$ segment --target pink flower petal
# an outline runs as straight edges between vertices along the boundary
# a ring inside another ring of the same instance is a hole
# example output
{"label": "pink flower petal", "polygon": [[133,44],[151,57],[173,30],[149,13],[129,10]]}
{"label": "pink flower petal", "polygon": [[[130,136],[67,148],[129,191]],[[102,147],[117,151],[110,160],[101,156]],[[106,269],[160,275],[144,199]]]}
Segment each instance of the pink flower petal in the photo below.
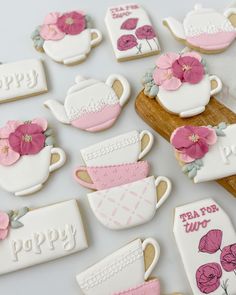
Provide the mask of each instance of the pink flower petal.
{"label": "pink flower petal", "polygon": [[157,67],[159,67],[161,69],[169,69],[171,68],[173,63],[180,57],[178,54],[171,52],[164,54],[159,57],[156,62]]}
{"label": "pink flower petal", "polygon": [[12,121],[8,121],[4,127],[0,128],[0,138],[5,139],[7,139],[9,137],[10,133],[14,132],[18,126],[19,126],[23,123],[20,121],[10,120]]}
{"label": "pink flower petal", "polygon": [[8,228],[10,220],[9,221],[9,217],[8,214],[2,211],[0,211],[0,230],[4,230]]}
{"label": "pink flower petal", "polygon": [[188,148],[185,149],[186,154],[192,158],[196,159],[200,159],[204,157],[204,156],[209,150],[209,148],[206,142],[202,140],[198,140],[198,142],[197,142]]}
{"label": "pink flower petal", "polygon": [[21,155],[33,155],[39,153],[43,148],[45,143],[45,139],[46,139],[45,135],[41,133],[37,133],[39,134],[32,134],[32,141],[30,142],[22,141],[21,144]]}
{"label": "pink flower petal", "polygon": [[40,31],[40,36],[45,40],[53,40],[55,41],[63,39],[65,35],[65,33],[61,32],[59,28],[56,25],[52,24],[45,24],[41,26]]}
{"label": "pink flower petal", "polygon": [[191,146],[192,146],[193,143],[189,138],[192,134],[193,133],[190,127],[188,126],[178,127],[172,134],[171,139],[171,144],[177,149],[187,148]]}
{"label": "pink flower petal", "polygon": [[204,253],[213,254],[220,250],[222,242],[223,232],[220,230],[210,230],[206,235],[202,237],[199,243],[199,251]]}
{"label": "pink flower petal", "polygon": [[57,19],[59,18],[61,14],[57,12],[53,12],[51,13],[50,13],[46,16],[44,20],[44,24],[50,25],[51,24],[55,24],[57,23]]}
{"label": "pink flower petal", "polygon": [[6,239],[8,235],[9,229],[5,229],[1,230],[0,228],[0,240],[5,240]]}
{"label": "pink flower petal", "polygon": [[180,161],[184,162],[185,163],[190,163],[196,160],[193,158],[192,158],[186,154],[184,150],[180,151],[178,151],[178,153]]}
{"label": "pink flower petal", "polygon": [[46,119],[44,118],[36,118],[31,121],[32,124],[36,124],[42,127],[43,131],[46,131],[48,127],[48,123]]}
{"label": "pink flower petal", "polygon": [[181,80],[177,79],[179,78],[173,77],[169,79],[164,81],[161,86],[162,88],[163,86],[163,89],[170,91],[174,91],[176,90],[182,85]]}
{"label": "pink flower petal", "polygon": [[13,164],[18,161],[19,157],[20,159],[20,154],[16,152],[11,148],[8,140],[6,139],[1,139],[0,142],[0,165],[7,166],[9,166]]}
{"label": "pink flower petal", "polygon": [[180,55],[182,56],[180,57],[190,56],[188,57],[193,57],[200,61],[201,63],[202,58],[200,54],[194,51],[190,51],[192,52],[188,52]]}
{"label": "pink flower petal", "polygon": [[196,84],[200,82],[203,78],[205,72],[204,67],[200,64],[198,65],[192,65],[192,69],[188,71],[185,71],[183,75],[184,79],[184,81],[192,84]]}
{"label": "pink flower petal", "polygon": [[130,18],[126,20],[122,23],[121,28],[123,30],[134,30],[136,27],[138,22],[138,18]]}
{"label": "pink flower petal", "polygon": [[171,70],[156,68],[153,74],[153,78],[155,82],[155,84],[161,86],[163,82],[167,79],[168,75],[172,75],[172,74]]}

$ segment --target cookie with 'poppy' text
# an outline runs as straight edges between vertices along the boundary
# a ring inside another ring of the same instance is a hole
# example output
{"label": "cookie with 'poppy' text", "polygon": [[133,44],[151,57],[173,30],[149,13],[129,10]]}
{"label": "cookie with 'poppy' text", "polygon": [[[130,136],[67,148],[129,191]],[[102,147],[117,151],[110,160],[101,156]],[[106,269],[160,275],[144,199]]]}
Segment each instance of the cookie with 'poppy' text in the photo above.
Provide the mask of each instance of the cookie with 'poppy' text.
{"label": "cookie with 'poppy' text", "polygon": [[0,128],[0,187],[6,191],[12,193],[16,196],[28,195],[40,190],[49,177],[50,173],[64,165],[66,158],[65,152],[62,149],[54,147],[55,143],[52,129],[49,128],[47,120],[43,118],[36,118],[30,121],[12,120],[7,122],[4,127]]}
{"label": "cookie with 'poppy' text", "polygon": [[83,12],[78,10],[74,10],[66,13],[54,12],[50,13],[46,16],[42,25],[38,26],[32,34],[31,38],[33,39],[34,45],[37,50],[44,52],[54,61],[67,65],[77,64],[85,60],[92,48],[99,44],[102,40],[102,35],[99,30],[92,28],[91,18]]}

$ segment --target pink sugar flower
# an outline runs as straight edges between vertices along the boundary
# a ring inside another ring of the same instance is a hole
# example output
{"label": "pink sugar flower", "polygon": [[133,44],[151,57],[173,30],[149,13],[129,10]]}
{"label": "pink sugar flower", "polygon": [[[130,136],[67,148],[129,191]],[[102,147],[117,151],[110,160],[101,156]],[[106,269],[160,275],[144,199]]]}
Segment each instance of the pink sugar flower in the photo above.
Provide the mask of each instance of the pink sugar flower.
{"label": "pink sugar flower", "polygon": [[11,165],[18,161],[19,157],[20,159],[20,155],[19,153],[14,151],[11,147],[9,143],[8,139],[0,139],[0,165],[6,166],[10,166]]}
{"label": "pink sugar flower", "polygon": [[57,21],[57,26],[59,29],[60,30],[66,34],[72,35],[76,35],[81,33],[86,27],[86,22],[84,14],[78,11],[74,11],[72,12],[66,13],[60,16]]}
{"label": "pink sugar flower", "polygon": [[2,211],[0,211],[0,240],[2,240],[6,239],[9,231],[9,226],[10,220],[8,214]]}

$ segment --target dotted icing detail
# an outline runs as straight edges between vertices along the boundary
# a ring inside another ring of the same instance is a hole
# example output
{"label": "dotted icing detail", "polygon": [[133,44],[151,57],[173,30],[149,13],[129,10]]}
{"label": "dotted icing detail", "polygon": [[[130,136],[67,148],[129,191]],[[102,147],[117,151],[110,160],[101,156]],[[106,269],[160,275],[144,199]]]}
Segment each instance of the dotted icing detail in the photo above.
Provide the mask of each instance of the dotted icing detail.
{"label": "dotted icing detail", "polygon": [[142,257],[143,257],[143,253],[142,249],[138,248],[133,250],[129,250],[126,254],[124,254],[116,260],[116,261],[100,270],[94,273],[92,273],[85,279],[80,281],[79,283],[81,288],[85,290],[88,290],[97,286],[101,284],[115,275],[120,272],[129,265],[133,264],[136,261]]}
{"label": "dotted icing detail", "polygon": [[200,35],[205,33],[210,34],[215,34],[221,32],[235,32],[235,28],[233,26],[230,22],[230,21],[226,19],[222,24],[218,24],[216,25],[209,22],[208,23],[206,26],[202,27],[196,27],[192,25],[191,25],[187,28],[186,29],[186,34],[188,37],[192,37]]}
{"label": "dotted icing detail", "polygon": [[105,147],[100,147],[98,150],[91,153],[89,153],[86,155],[85,156],[85,160],[92,160],[110,153],[116,150],[119,150],[126,147],[127,146],[137,143],[140,140],[138,135],[128,138],[124,138],[119,141],[115,142],[115,143]]}

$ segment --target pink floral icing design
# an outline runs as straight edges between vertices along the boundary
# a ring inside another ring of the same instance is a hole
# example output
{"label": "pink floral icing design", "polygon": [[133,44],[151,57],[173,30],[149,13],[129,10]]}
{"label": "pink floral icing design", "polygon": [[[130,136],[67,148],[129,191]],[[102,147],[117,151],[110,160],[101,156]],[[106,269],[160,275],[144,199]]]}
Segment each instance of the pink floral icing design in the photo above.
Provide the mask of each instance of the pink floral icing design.
{"label": "pink floral icing design", "polygon": [[152,26],[148,25],[144,25],[144,26],[137,28],[137,31],[136,29],[135,33],[138,39],[142,40],[145,39],[149,40],[155,38],[156,36],[156,34]]}
{"label": "pink floral icing design", "polygon": [[222,276],[222,270],[219,264],[217,263],[208,263],[199,267],[196,273],[196,279],[197,285],[199,289],[202,293],[207,294],[211,293],[218,289],[220,286],[220,280]]}
{"label": "pink floral icing design", "polygon": [[66,13],[59,17],[57,21],[57,27],[63,32],[70,35],[75,35],[79,34],[84,30],[86,26],[86,22],[84,14],[81,13],[76,11],[74,11],[72,12]]}
{"label": "pink floral icing design", "polygon": [[54,40],[54,41],[63,39],[65,35],[57,26],[58,25],[52,24],[45,24],[41,26],[40,31],[40,36],[45,40]]}
{"label": "pink floral icing design", "polygon": [[153,74],[153,78],[156,85],[163,87],[163,89],[170,91],[174,91],[181,87],[182,83],[187,82],[191,84],[199,83],[202,79],[205,73],[204,67],[201,62],[202,58],[198,53],[194,52],[185,53],[181,55],[174,53],[170,52],[163,55],[158,58],[156,62],[156,68]]}
{"label": "pink floral icing design", "polygon": [[138,22],[138,18],[129,18],[123,22],[121,26],[121,29],[124,30],[134,30],[136,27]]}
{"label": "pink floral icing design", "polygon": [[126,34],[128,35],[123,35],[118,39],[117,44],[117,48],[121,51],[125,51],[132,48],[137,46],[138,45],[137,40],[135,36],[131,34]]}
{"label": "pink floral icing design", "polygon": [[12,149],[11,147],[8,139],[0,139],[0,165],[6,166],[10,166],[11,165],[18,161],[19,157],[20,159],[20,154]]}
{"label": "pink floral icing design", "polygon": [[194,160],[203,158],[205,154],[209,151],[209,146],[214,145],[217,140],[217,136],[215,131],[213,128],[192,126],[184,126],[176,129],[173,133],[170,140],[175,149],[179,156],[181,161],[188,163],[193,162]]}
{"label": "pink floral icing design", "polygon": [[213,254],[220,250],[221,245],[222,241],[223,233],[221,230],[216,230],[216,229],[214,230],[210,230],[206,235],[201,238],[199,245],[199,251],[202,252],[210,254]]}
{"label": "pink floral icing design", "polygon": [[9,228],[10,219],[7,213],[6,213],[2,211],[0,211],[0,240],[4,240],[8,236]]}
{"label": "pink floral icing design", "polygon": [[236,244],[232,244],[234,245],[231,245],[224,247],[221,253],[220,259],[221,263],[221,264],[223,268],[226,272],[231,272],[236,270]]}

